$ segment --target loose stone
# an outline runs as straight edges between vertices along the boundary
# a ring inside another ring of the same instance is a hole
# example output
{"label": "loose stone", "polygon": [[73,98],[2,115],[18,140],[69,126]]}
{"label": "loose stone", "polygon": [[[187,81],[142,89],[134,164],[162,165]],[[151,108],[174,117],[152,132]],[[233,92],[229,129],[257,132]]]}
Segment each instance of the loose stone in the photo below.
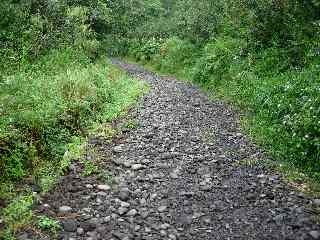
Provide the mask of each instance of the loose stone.
{"label": "loose stone", "polygon": [[97,188],[98,189],[102,191],[108,191],[112,188],[108,185],[98,185]]}
{"label": "loose stone", "polygon": [[121,202],[121,207],[128,208],[130,207],[130,203],[126,202]]}
{"label": "loose stone", "polygon": [[79,235],[83,235],[84,233],[84,229],[82,228],[77,228],[77,234]]}
{"label": "loose stone", "polygon": [[75,232],[77,229],[77,222],[73,220],[66,220],[64,221],[63,222],[63,227],[65,231],[70,232]]}
{"label": "loose stone", "polygon": [[125,201],[127,201],[129,199],[130,193],[129,189],[122,189],[119,194],[119,196],[120,200]]}
{"label": "loose stone", "polygon": [[111,218],[111,216],[106,216],[103,221],[105,222],[103,223],[107,223],[110,222]]}
{"label": "loose stone", "polygon": [[167,206],[160,206],[158,209],[159,212],[163,212],[167,210]]}
{"label": "loose stone", "polygon": [[171,234],[170,233],[168,237],[170,238],[168,239],[175,240],[177,239],[175,235]]}
{"label": "loose stone", "polygon": [[72,211],[72,208],[68,206],[63,206],[59,207],[59,212],[62,213],[68,213]]}
{"label": "loose stone", "polygon": [[122,146],[115,146],[113,150],[115,153],[122,153],[123,151]]}
{"label": "loose stone", "polygon": [[120,207],[118,210],[119,215],[121,215],[125,214],[128,210],[128,209],[124,207]]}
{"label": "loose stone", "polygon": [[140,170],[145,168],[145,165],[139,164],[133,164],[131,167],[132,170]]}
{"label": "loose stone", "polygon": [[318,207],[320,207],[320,199],[314,199],[313,202],[314,205]]}
{"label": "loose stone", "polygon": [[310,231],[309,234],[313,239],[320,239],[320,231]]}
{"label": "loose stone", "polygon": [[137,215],[138,211],[135,209],[130,210],[129,213],[128,211],[126,215],[129,216],[133,216]]}

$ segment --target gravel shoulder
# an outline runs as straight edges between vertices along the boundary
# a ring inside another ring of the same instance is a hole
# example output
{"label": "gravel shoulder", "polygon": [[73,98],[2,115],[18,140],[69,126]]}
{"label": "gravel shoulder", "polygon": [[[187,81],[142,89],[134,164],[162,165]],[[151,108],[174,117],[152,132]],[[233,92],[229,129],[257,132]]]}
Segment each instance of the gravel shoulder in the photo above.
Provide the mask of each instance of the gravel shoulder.
{"label": "gravel shoulder", "polygon": [[[118,65],[132,75],[149,83],[151,90],[130,114],[138,123],[136,128],[123,132],[111,144],[98,139],[92,139],[90,144],[98,150],[103,160],[100,168],[107,173],[108,179],[103,180],[97,176],[85,177],[81,175],[81,164],[74,164],[69,174],[63,178],[58,186],[43,198],[37,209],[37,213],[48,215],[60,219],[64,229],[59,235],[59,239],[114,240],[150,240],[177,239],[186,240],[267,239],[320,239],[320,226],[315,224],[316,210],[320,205],[320,200],[314,199],[296,191],[285,183],[281,177],[258,162],[264,159],[263,153],[242,134],[239,125],[239,116],[223,103],[218,101],[210,101],[206,95],[195,86],[155,75],[138,66],[113,60],[113,63]],[[32,233],[25,233],[21,239],[31,239]]]}

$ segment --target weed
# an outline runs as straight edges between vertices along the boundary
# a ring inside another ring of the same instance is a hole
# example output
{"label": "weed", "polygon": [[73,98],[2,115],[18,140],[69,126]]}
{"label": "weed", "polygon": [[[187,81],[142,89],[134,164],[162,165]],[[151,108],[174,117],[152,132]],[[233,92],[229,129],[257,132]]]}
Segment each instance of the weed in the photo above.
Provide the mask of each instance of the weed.
{"label": "weed", "polygon": [[[2,117],[0,121],[0,199],[11,203],[5,213],[6,229],[8,236],[27,223],[32,213],[27,211],[22,211],[27,204],[20,196],[16,198],[15,183],[26,177],[34,180],[44,192],[48,192],[57,181],[58,176],[65,173],[73,160],[80,159],[84,152],[88,135],[101,134],[110,141],[116,131],[110,127],[105,127],[115,118],[124,114],[127,110],[147,89],[146,84],[140,81],[131,78],[117,68],[111,65],[108,60],[98,60],[94,63],[90,63],[89,59],[82,52],[67,48],[68,49],[54,50],[49,54],[41,57],[35,63],[22,66],[20,71],[16,71],[12,76],[1,75],[0,90],[0,113]],[[90,175],[98,172],[98,168],[94,162],[84,161],[84,175]],[[13,202],[21,202],[13,206]],[[17,211],[11,210],[18,207]],[[15,211],[18,215],[14,215]],[[18,220],[20,216],[22,220]]]}
{"label": "weed", "polygon": [[0,194],[1,198],[0,199],[3,200],[9,201],[9,200],[13,199],[16,195],[15,187],[14,184],[9,182],[10,183],[1,183],[0,186]]}
{"label": "weed", "polygon": [[109,124],[101,124],[95,123],[97,124],[92,125],[91,129],[89,130],[89,134],[92,136],[102,138],[107,142],[111,142],[112,139],[115,134],[116,136],[117,131]]}
{"label": "weed", "polygon": [[216,139],[216,135],[213,129],[207,128],[209,129],[204,130],[202,134],[202,141],[204,141],[206,143],[213,143]]}
{"label": "weed", "polygon": [[41,216],[39,217],[38,218],[37,225],[41,230],[50,232],[51,233],[56,234],[58,230],[62,229],[61,228],[60,222],[56,220],[48,217],[46,216]]}
{"label": "weed", "polygon": [[251,167],[257,166],[262,163],[260,162],[262,161],[255,159],[243,159],[238,161],[234,164],[237,166],[243,166],[253,168]]}
{"label": "weed", "polygon": [[3,219],[6,227],[5,231],[8,236],[12,233],[16,233],[19,230],[30,225],[32,222],[33,213],[31,208],[33,204],[33,197],[32,193],[29,193],[25,195],[22,195],[13,200],[4,210],[3,208]]}
{"label": "weed", "polygon": [[72,142],[67,145],[67,150],[64,154],[62,161],[60,163],[60,171],[65,171],[70,165],[72,160],[76,160],[80,158],[83,155],[85,146],[85,139],[80,137],[73,137],[72,140]]}
{"label": "weed", "polygon": [[99,180],[107,184],[112,185],[113,181],[113,178],[110,172],[106,170],[104,170],[100,172],[98,176]]}
{"label": "weed", "polygon": [[97,165],[91,161],[89,160],[84,160],[82,161],[81,161],[84,167],[84,169],[82,174],[85,176],[89,176],[93,174],[95,174],[99,172]]}
{"label": "weed", "polygon": [[122,127],[122,129],[135,129],[139,126],[139,122],[137,120],[133,119],[130,119],[124,123]]}

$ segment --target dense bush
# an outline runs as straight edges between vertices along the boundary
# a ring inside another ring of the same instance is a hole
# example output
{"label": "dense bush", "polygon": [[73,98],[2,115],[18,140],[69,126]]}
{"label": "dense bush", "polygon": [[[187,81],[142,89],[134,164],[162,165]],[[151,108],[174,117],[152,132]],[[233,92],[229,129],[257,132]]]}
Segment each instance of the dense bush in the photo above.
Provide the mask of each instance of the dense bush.
{"label": "dense bush", "polygon": [[150,61],[152,57],[159,54],[160,52],[161,43],[155,39],[154,38],[146,41],[140,40],[132,40],[130,43],[129,49],[129,53],[128,54],[133,57],[137,60],[140,61],[140,60],[145,61]]}
{"label": "dense bush", "polygon": [[233,62],[228,71],[228,78],[223,78],[219,86],[214,89],[214,90],[230,100],[249,110],[253,114],[251,117],[251,131],[257,140],[261,143],[277,158],[299,167],[307,172],[312,176],[319,179],[318,173],[320,169],[319,155],[320,151],[319,126],[319,95],[318,93],[320,85],[319,77],[319,65],[313,65],[306,68],[301,71],[292,69],[281,73],[276,69],[266,69],[264,61],[254,63],[250,57],[237,59]]}
{"label": "dense bush", "polygon": [[320,11],[319,2],[315,1],[301,1],[297,0],[289,1],[271,1],[273,0],[263,1],[258,0],[254,1],[247,2],[247,8],[252,12],[249,27],[249,34],[252,44],[257,44],[263,47],[270,46],[275,43],[286,48],[297,47],[304,44],[304,41],[307,40],[314,35],[315,31],[319,31],[319,26],[317,26],[316,21],[320,19],[319,12]]}
{"label": "dense bush", "polygon": [[167,39],[161,47],[160,45],[160,50],[161,52],[159,56],[159,68],[164,69],[165,69],[170,72],[173,72],[186,66],[191,66],[191,65],[194,60],[194,56],[197,52],[197,51],[196,47],[187,40],[182,40],[176,37],[172,37],[172,38]]}
{"label": "dense bush", "polygon": [[245,47],[243,42],[239,39],[235,39],[224,37],[216,40],[216,41],[208,43],[204,48],[200,58],[198,58],[194,67],[192,79],[197,82],[205,84],[211,84],[215,85],[215,86],[221,82],[228,72],[230,66],[236,59],[240,57],[241,53]]}
{"label": "dense bush", "polygon": [[[59,165],[67,145],[73,137],[79,135],[85,131],[87,126],[97,121],[102,122],[108,120],[107,114],[111,111],[110,105],[119,105],[119,96],[124,91],[131,97],[131,89],[135,89],[135,82],[122,78],[118,71],[114,81],[105,78],[113,74],[110,66],[105,59],[92,64],[86,55],[71,49],[66,49],[62,51],[54,51],[38,60],[35,64],[16,74],[4,77],[0,83],[0,97],[1,101],[0,110],[2,117],[0,123],[0,149],[1,155],[0,160],[1,180],[10,179],[19,179],[32,170],[40,166],[46,161]],[[120,78],[122,82],[115,80]]]}

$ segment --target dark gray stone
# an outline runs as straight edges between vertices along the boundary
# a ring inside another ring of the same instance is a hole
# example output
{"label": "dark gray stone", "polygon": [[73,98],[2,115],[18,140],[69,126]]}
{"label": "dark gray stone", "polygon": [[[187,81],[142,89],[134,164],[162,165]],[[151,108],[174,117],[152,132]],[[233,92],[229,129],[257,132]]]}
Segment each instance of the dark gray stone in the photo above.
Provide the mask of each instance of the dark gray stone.
{"label": "dark gray stone", "polygon": [[64,230],[68,232],[75,232],[77,231],[77,227],[78,225],[77,221],[73,220],[66,220],[62,222]]}

